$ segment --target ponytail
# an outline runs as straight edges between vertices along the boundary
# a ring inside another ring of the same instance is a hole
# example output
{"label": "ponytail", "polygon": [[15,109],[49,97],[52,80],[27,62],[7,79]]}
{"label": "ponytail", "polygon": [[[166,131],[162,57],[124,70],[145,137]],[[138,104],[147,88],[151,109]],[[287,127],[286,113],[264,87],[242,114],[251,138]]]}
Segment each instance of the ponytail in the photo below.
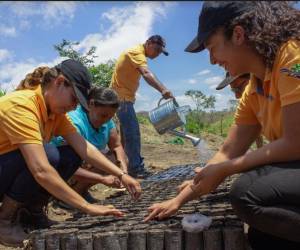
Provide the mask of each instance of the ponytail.
{"label": "ponytail", "polygon": [[27,74],[25,78],[22,80],[21,81],[15,90],[31,89],[31,90],[35,89],[40,85],[44,86],[48,84],[52,79],[57,77],[59,73],[55,68],[51,68],[44,66],[35,68],[33,72]]}

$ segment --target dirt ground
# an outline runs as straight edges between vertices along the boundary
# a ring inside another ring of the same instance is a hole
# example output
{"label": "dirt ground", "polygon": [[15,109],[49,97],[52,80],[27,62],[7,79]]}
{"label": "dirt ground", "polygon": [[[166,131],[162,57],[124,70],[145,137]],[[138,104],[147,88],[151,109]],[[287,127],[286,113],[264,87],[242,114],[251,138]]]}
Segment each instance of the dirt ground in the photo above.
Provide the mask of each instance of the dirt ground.
{"label": "dirt ground", "polygon": [[[182,145],[171,144],[170,141],[174,139],[175,137],[169,134],[159,135],[151,125],[146,125],[140,124],[142,139],[142,155],[143,155],[146,167],[152,172],[158,172],[171,166],[199,163],[201,155],[199,154],[198,149],[193,146],[190,140],[184,139],[184,144]],[[63,221],[74,216],[72,211],[63,209],[53,205],[53,203],[50,203],[48,209],[48,214],[51,219],[58,221]],[[111,188],[98,184],[91,188],[91,194],[97,199],[101,200],[108,196],[117,192],[125,192]],[[207,134],[202,135],[202,137],[213,154],[218,149],[222,143],[224,139],[218,136]],[[19,248],[13,248],[0,245],[0,250],[4,250],[21,249]]]}

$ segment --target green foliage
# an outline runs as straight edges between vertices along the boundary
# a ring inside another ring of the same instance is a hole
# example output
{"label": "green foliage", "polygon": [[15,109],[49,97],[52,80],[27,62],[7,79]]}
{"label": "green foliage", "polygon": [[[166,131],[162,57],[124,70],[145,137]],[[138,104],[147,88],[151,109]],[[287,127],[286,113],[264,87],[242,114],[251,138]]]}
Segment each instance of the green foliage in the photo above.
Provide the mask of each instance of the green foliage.
{"label": "green foliage", "polygon": [[95,55],[96,47],[92,46],[87,53],[83,54],[76,50],[74,47],[79,45],[79,42],[72,42],[64,39],[61,43],[53,46],[58,52],[61,57],[65,57],[79,61],[86,66],[89,70],[92,76],[92,82],[96,85],[105,87],[109,87],[114,69],[115,65],[115,60],[109,60],[105,63],[100,63],[99,65],[95,65],[94,60],[97,56]]}
{"label": "green foliage", "polygon": [[136,114],[137,116],[138,122],[141,124],[145,124],[146,125],[151,123],[149,119],[146,115],[142,114]]}
{"label": "green foliage", "polygon": [[105,63],[102,63],[96,66],[93,66],[89,68],[89,70],[91,74],[93,79],[92,79],[94,84],[99,85],[105,87],[109,87],[114,69],[115,65],[115,60],[110,60]]}
{"label": "green foliage", "polygon": [[191,97],[194,102],[196,106],[196,110],[199,111],[209,109],[214,109],[215,107],[216,98],[213,96],[207,96],[200,91],[198,90],[189,90],[185,92],[185,95]]}
{"label": "green foliage", "polygon": [[[232,114],[228,114],[222,118],[222,127],[221,124],[221,120],[217,121],[218,122],[213,123],[206,127],[206,132],[214,134],[224,136],[222,137],[227,137],[228,132],[230,128],[234,121],[234,117]],[[222,134],[221,131],[221,126],[222,128]]]}
{"label": "green foliage", "polygon": [[184,144],[184,140],[180,137],[176,136],[176,137],[168,141],[167,143],[177,145],[183,145]]}
{"label": "green foliage", "polygon": [[87,53],[83,54],[82,54],[74,49],[74,45],[75,46],[79,45],[79,42],[74,42],[63,39],[64,40],[60,43],[56,45],[54,45],[55,51],[56,49],[61,57],[66,57],[80,62],[86,66],[89,67],[94,64],[94,60],[97,56],[95,55],[96,47],[94,46],[91,47]]}
{"label": "green foliage", "polygon": [[228,111],[221,111],[209,113],[205,112],[200,113],[201,118],[200,122],[197,116],[197,111],[194,111],[187,115],[187,117],[186,130],[190,133],[194,134],[199,135],[203,132],[212,133],[212,134],[221,135],[224,137],[226,137],[229,129],[234,119],[232,112]]}

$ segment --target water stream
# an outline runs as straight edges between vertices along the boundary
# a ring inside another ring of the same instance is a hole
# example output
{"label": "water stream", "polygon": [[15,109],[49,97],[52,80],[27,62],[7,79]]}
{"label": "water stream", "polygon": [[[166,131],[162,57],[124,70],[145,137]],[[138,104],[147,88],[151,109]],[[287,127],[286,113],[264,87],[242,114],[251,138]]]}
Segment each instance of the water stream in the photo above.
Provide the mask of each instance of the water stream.
{"label": "water stream", "polygon": [[206,141],[202,138],[200,142],[196,147],[196,149],[198,154],[199,160],[200,158],[200,163],[206,163],[211,157],[212,159],[213,154],[212,149],[211,151]]}

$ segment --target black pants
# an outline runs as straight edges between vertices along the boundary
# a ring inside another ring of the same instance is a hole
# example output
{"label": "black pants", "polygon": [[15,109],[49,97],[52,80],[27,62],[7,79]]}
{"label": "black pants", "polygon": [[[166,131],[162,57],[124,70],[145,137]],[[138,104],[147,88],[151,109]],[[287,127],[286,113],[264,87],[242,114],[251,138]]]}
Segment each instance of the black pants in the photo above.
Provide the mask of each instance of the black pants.
{"label": "black pants", "polygon": [[294,162],[266,165],[244,173],[236,180],[232,187],[230,194],[231,203],[238,216],[251,227],[263,234],[278,237],[278,238],[300,243],[300,160]]}
{"label": "black pants", "polygon": [[[19,149],[14,151],[0,155],[0,199],[2,200],[3,195],[5,194],[17,201],[22,203],[41,199],[48,195],[48,192],[44,189],[36,182],[28,168],[22,154]],[[64,180],[68,180],[77,170],[81,163],[81,159],[70,146],[66,146],[56,147],[50,144],[45,144],[44,147],[49,162],[57,171]]]}

